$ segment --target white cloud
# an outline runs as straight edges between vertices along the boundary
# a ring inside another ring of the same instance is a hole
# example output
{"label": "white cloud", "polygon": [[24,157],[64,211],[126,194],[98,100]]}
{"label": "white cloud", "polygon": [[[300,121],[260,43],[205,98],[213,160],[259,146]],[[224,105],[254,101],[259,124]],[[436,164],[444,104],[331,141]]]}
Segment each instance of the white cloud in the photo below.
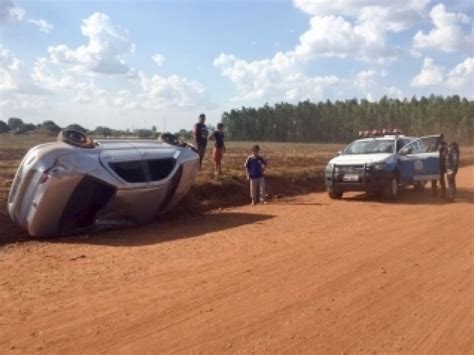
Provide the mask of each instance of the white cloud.
{"label": "white cloud", "polygon": [[380,27],[385,31],[399,32],[412,26],[420,20],[423,12],[430,0],[393,0],[389,1],[385,0],[339,0],[325,1],[303,0],[293,0],[295,7],[312,16],[339,16],[355,18],[357,23],[370,22]]}
{"label": "white cloud", "polygon": [[[190,107],[202,104],[209,104],[204,86],[200,83],[174,74],[167,77],[158,75],[149,76],[142,71],[138,72],[125,62],[124,56],[134,51],[134,45],[127,32],[114,25],[106,14],[96,13],[83,20],[81,31],[89,40],[88,44],[72,49],[65,45],[60,45],[49,48],[50,59],[42,58],[37,60],[33,69],[32,77],[38,85],[53,92],[66,92],[71,98],[72,102],[79,103],[92,103],[112,107],[153,109],[164,108],[177,108]],[[115,92],[102,90],[100,83],[109,80],[114,80],[114,85],[119,89]],[[151,59],[159,66],[163,65],[167,58],[157,52]],[[112,74],[127,74],[116,76],[104,75],[100,76],[88,75],[93,73]]]}
{"label": "white cloud", "polygon": [[337,83],[337,77],[321,77],[311,78],[303,74],[299,71],[295,70],[297,65],[294,61],[294,57],[280,52],[275,55],[273,59],[266,59],[250,62],[237,58],[233,55],[223,54],[216,58],[213,63],[216,68],[218,68],[223,76],[229,78],[236,86],[238,93],[234,100],[254,101],[255,100],[269,100],[273,101],[285,98],[286,100],[311,99],[316,99],[321,90],[321,86],[330,86]]}
{"label": "white cloud", "polygon": [[29,23],[31,23],[37,26],[41,32],[48,33],[50,33],[54,28],[54,26],[43,19],[31,19],[31,18],[26,21]]}
{"label": "white cloud", "polygon": [[152,56],[152,59],[158,67],[162,67],[166,60],[166,58],[165,56],[158,53],[157,53]]}
{"label": "white cloud", "polygon": [[65,44],[47,48],[54,62],[60,64],[68,64],[79,70],[105,74],[130,74],[131,70],[123,58],[134,51],[134,45],[129,38],[128,32],[119,28],[111,23],[109,16],[102,13],[97,12],[83,20],[81,27],[81,31],[84,36],[88,38],[88,45],[82,45],[75,49],[70,48]]}
{"label": "white cloud", "polygon": [[357,73],[352,83],[353,87],[360,92],[361,96],[366,96],[367,100],[372,102],[377,100],[384,96],[401,99],[405,97],[404,92],[400,89],[394,86],[387,86],[382,83],[387,74],[383,71],[377,71],[373,69],[368,69]]}
{"label": "white cloud", "polygon": [[139,80],[142,92],[138,95],[140,104],[146,108],[182,107],[189,107],[197,105],[197,103],[202,101],[206,92],[205,88],[200,82],[189,80],[183,77],[174,74],[167,77],[156,75],[150,77],[141,71],[139,74]]}
{"label": "white cloud", "polygon": [[354,25],[348,21],[341,17],[329,16],[313,16],[310,21],[310,29],[300,36],[299,43],[292,54],[303,59],[309,59],[317,57],[332,57],[349,58],[367,61],[372,61],[376,60],[381,61],[388,59],[397,57],[400,53],[399,49],[387,46],[385,39],[385,31],[376,23],[367,21]]}
{"label": "white cloud", "polygon": [[378,73],[375,70],[371,69],[370,70],[362,71],[358,73],[357,73],[356,77],[354,81],[354,86],[361,89],[362,90],[367,90],[372,88],[377,85],[379,77]]}
{"label": "white cloud", "polygon": [[436,88],[443,92],[450,94],[456,93],[464,97],[474,97],[474,57],[468,57],[462,62],[458,64],[452,69],[447,72],[443,67],[435,65],[431,58],[425,58],[421,72],[412,79],[411,86],[427,86]]}
{"label": "white cloud", "polygon": [[459,93],[463,94],[463,96],[474,97],[474,58],[472,57],[467,58],[461,63],[455,66],[447,75],[447,85],[454,90]]}
{"label": "white cloud", "polygon": [[18,59],[12,52],[0,45],[0,92],[7,93],[5,92],[21,94],[42,94],[45,92],[34,83],[29,75],[26,67],[23,62]]}
{"label": "white cloud", "polygon": [[[329,83],[320,83],[319,77],[311,77],[305,74],[305,67],[318,58],[331,57],[342,58],[367,62],[384,63],[399,58],[402,53],[400,48],[389,45],[387,39],[389,32],[400,32],[412,26],[420,20],[428,1],[396,0],[389,2],[382,0],[363,0],[355,2],[347,0],[321,1],[312,1],[294,0],[294,6],[311,15],[308,30],[301,34],[298,42],[293,49],[285,52],[277,52],[273,57],[251,61],[243,60],[232,54],[222,53],[212,62],[223,76],[231,80],[235,85],[238,92],[237,99],[269,99],[273,101],[281,99],[316,98],[327,93],[329,89],[341,84],[341,80]],[[368,77],[364,78],[362,73],[357,80],[349,80],[358,90],[366,90]]]}
{"label": "white cloud", "polygon": [[472,52],[473,38],[472,32],[468,34],[464,34],[462,27],[462,24],[470,24],[470,18],[464,14],[448,12],[443,4],[438,4],[431,9],[430,16],[435,28],[425,35],[421,30],[417,32],[414,38],[413,46],[414,50],[418,50],[430,48],[440,50],[446,52],[452,52],[466,50]]}
{"label": "white cloud", "polygon": [[16,24],[24,22],[32,24],[38,27],[40,31],[45,33],[49,33],[53,30],[54,26],[43,19],[39,19],[29,18],[26,15],[26,11],[22,8],[16,7],[11,0],[0,0],[0,24]]}
{"label": "white cloud", "polygon": [[16,7],[11,0],[0,0],[0,24],[13,24],[21,22],[25,19],[25,10],[21,8]]}
{"label": "white cloud", "polygon": [[7,48],[0,47],[0,90],[3,91],[13,90],[17,89],[19,85],[17,77],[19,76],[20,62]]}
{"label": "white cloud", "polygon": [[444,72],[444,68],[435,65],[432,58],[425,58],[423,62],[422,68],[419,74],[418,74],[412,79],[411,84],[412,86],[416,86],[420,87],[437,85],[443,82]]}

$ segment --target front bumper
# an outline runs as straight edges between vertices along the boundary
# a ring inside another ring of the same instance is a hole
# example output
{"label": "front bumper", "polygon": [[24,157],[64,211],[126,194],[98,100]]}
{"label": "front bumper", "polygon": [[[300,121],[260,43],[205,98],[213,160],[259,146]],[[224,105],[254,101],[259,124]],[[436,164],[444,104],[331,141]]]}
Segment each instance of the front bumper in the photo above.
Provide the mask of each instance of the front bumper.
{"label": "front bumper", "polygon": [[352,166],[334,165],[331,171],[325,170],[325,183],[326,187],[334,189],[341,192],[352,191],[364,191],[368,192],[379,191],[391,181],[394,176],[394,172],[382,170],[374,170],[371,166],[365,165]]}

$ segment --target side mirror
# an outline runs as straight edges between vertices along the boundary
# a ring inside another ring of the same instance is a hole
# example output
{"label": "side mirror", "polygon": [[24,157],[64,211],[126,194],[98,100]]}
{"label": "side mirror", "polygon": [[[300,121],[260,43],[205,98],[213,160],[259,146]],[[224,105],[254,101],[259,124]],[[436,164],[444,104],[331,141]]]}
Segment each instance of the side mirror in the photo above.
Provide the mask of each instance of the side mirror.
{"label": "side mirror", "polygon": [[409,150],[407,149],[401,149],[399,152],[400,155],[405,155],[409,154]]}

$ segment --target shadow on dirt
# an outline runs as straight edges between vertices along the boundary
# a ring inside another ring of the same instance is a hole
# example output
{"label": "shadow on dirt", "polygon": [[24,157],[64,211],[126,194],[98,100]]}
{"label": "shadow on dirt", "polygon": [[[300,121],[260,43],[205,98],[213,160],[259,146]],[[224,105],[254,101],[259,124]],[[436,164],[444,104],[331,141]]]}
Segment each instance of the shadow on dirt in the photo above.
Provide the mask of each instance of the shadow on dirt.
{"label": "shadow on dirt", "polygon": [[[444,205],[453,203],[439,197],[434,197],[430,189],[428,188],[423,191],[415,191],[412,189],[406,189],[401,191],[398,200],[394,202],[398,204],[415,205]],[[383,202],[390,203],[390,201],[386,201],[371,194],[362,193],[354,196],[344,197],[342,201],[352,202],[356,201],[365,202]],[[462,188],[458,188],[455,203],[467,203],[474,204],[474,190]]]}
{"label": "shadow on dirt", "polygon": [[84,235],[56,238],[40,239],[52,243],[104,245],[118,247],[142,246],[155,244],[175,240],[199,237],[209,233],[226,230],[249,224],[257,224],[266,220],[273,218],[273,215],[245,213],[224,212],[220,213],[212,213],[190,217],[180,218],[176,217],[166,218],[160,221],[147,225],[117,230],[111,230]]}

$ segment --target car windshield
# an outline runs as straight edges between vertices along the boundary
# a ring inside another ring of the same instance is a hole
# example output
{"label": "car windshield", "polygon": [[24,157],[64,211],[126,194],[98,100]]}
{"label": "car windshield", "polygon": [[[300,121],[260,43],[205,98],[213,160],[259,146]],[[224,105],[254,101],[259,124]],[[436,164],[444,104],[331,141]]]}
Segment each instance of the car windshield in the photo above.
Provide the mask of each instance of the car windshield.
{"label": "car windshield", "polygon": [[377,140],[373,140],[361,141],[356,141],[352,143],[344,150],[343,154],[366,154],[389,153],[393,153],[394,147],[394,140]]}

